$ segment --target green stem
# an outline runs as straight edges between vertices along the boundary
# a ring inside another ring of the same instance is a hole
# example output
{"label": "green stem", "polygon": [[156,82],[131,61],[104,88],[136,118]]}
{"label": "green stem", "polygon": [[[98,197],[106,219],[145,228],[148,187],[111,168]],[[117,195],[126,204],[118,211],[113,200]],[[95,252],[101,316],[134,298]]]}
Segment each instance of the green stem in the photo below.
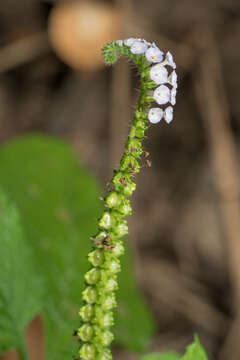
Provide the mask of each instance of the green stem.
{"label": "green stem", "polygon": [[88,257],[92,267],[85,275],[87,286],[83,293],[83,298],[84,304],[80,309],[79,313],[82,320],[82,325],[77,332],[82,344],[79,354],[81,359],[88,360],[108,360],[112,359],[111,351],[108,348],[113,339],[113,335],[110,329],[113,324],[113,310],[116,306],[115,292],[118,287],[118,283],[117,274],[120,270],[120,265],[119,256],[123,254],[124,250],[123,243],[120,239],[128,234],[127,221],[122,219],[127,216],[131,215],[132,211],[128,198],[136,188],[133,178],[140,171],[139,159],[143,153],[142,146],[142,141],[145,136],[145,131],[148,127],[146,123],[147,116],[146,110],[149,106],[149,102],[152,98],[147,97],[147,91],[154,86],[149,80],[149,67],[143,55],[133,55],[127,46],[113,42],[106,45],[103,49],[103,54],[104,60],[108,63],[114,63],[117,59],[117,54],[127,55],[137,65],[141,78],[141,84],[139,97],[135,112],[118,170],[115,170],[112,180],[108,183],[113,187],[107,194],[104,200],[105,210],[98,222],[98,233],[92,238],[93,242],[93,248]]}

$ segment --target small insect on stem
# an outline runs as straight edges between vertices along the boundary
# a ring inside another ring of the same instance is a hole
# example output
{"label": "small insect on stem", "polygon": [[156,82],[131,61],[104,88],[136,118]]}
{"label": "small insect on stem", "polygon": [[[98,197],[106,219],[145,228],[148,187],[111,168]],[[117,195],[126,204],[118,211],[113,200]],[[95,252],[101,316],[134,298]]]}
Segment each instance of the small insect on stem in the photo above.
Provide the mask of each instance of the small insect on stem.
{"label": "small insect on stem", "polygon": [[109,245],[110,241],[110,236],[108,235],[102,240],[102,244],[105,245]]}
{"label": "small insect on stem", "polygon": [[110,189],[113,189],[114,188],[112,184],[111,183],[107,183],[107,187]]}
{"label": "small insect on stem", "polygon": [[102,240],[94,238],[95,237],[90,237],[91,241],[97,246],[102,245]]}
{"label": "small insect on stem", "polygon": [[131,175],[135,175],[135,168],[133,167],[129,169],[129,174]]}
{"label": "small insect on stem", "polygon": [[120,180],[119,180],[122,185],[125,186],[127,185],[127,180],[126,182],[125,178],[120,178]]}
{"label": "small insect on stem", "polygon": [[110,251],[110,250],[114,249],[116,245],[112,244],[113,245],[104,246],[104,250]]}
{"label": "small insect on stem", "polygon": [[146,162],[147,166],[150,167],[152,166],[152,162],[151,161],[147,159]]}

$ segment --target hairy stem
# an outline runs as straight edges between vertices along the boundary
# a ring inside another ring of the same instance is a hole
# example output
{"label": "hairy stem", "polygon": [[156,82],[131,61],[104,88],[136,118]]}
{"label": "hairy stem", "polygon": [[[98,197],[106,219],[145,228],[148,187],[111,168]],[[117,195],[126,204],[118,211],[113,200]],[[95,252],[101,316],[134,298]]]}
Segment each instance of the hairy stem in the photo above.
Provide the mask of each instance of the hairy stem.
{"label": "hairy stem", "polygon": [[124,250],[123,243],[120,239],[128,234],[127,221],[122,219],[127,216],[131,215],[132,211],[128,198],[137,187],[133,180],[135,175],[140,171],[139,160],[143,152],[142,147],[142,141],[145,136],[145,131],[148,127],[146,123],[147,115],[146,111],[152,98],[148,97],[147,93],[154,85],[149,79],[149,66],[143,54],[137,55],[132,54],[127,46],[123,44],[120,45],[116,42],[112,42],[104,46],[102,51],[104,59],[108,64],[114,63],[117,59],[117,55],[126,55],[133,61],[138,68],[141,78],[141,84],[138,102],[127,140],[125,144],[124,151],[119,165],[119,169],[114,171],[113,177],[109,183],[111,187],[104,200],[105,209],[98,222],[99,232],[92,238],[93,244],[93,248],[88,257],[92,267],[85,275],[87,286],[83,293],[84,304],[81,308],[79,313],[82,320],[82,325],[77,332],[82,344],[79,354],[81,359],[90,360],[105,360],[112,359],[111,351],[108,348],[113,339],[113,335],[110,329],[113,324],[113,310],[116,306],[115,292],[118,286],[117,274],[120,270],[120,265],[119,256],[123,254]]}

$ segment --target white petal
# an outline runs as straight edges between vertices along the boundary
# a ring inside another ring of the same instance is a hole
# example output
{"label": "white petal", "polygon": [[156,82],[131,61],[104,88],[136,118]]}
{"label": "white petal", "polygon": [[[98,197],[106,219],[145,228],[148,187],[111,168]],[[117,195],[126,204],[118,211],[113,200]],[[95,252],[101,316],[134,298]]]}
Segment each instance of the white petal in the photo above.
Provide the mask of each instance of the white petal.
{"label": "white petal", "polygon": [[148,46],[152,46],[150,45],[152,44],[144,39],[141,40]]}
{"label": "white petal", "polygon": [[174,107],[170,106],[166,108],[164,113],[164,117],[165,121],[169,124],[173,119],[173,108]]}
{"label": "white petal", "polygon": [[126,39],[123,41],[126,46],[132,46],[132,44],[138,39],[134,38],[128,38],[130,39]]}
{"label": "white petal", "polygon": [[167,69],[163,66],[159,64],[152,66],[150,72],[150,77],[155,83],[159,85],[160,84],[167,83],[168,81],[168,74]]}
{"label": "white petal", "polygon": [[155,46],[152,46],[147,49],[145,54],[146,58],[149,62],[156,63],[161,62],[163,58],[163,53],[159,48]]}
{"label": "white petal", "polygon": [[156,102],[160,105],[166,104],[166,103],[170,101],[170,90],[167,86],[163,85],[160,85],[159,87],[154,90],[153,97]]}
{"label": "white petal", "polygon": [[176,88],[174,87],[171,91],[170,97],[170,101],[172,105],[175,105],[176,103]]}
{"label": "white petal", "polygon": [[160,122],[161,118],[162,120],[163,114],[163,110],[159,108],[152,108],[149,110],[148,117],[149,121],[154,124]]}
{"label": "white petal", "polygon": [[177,88],[177,75],[175,70],[174,69],[170,75],[168,80],[171,85],[176,88]]}
{"label": "white petal", "polygon": [[174,70],[176,67],[176,65],[173,59],[173,58],[172,54],[168,51],[166,55],[166,60],[169,66],[170,65]]}
{"label": "white petal", "polygon": [[147,43],[146,45],[143,41],[135,40],[130,49],[130,51],[134,54],[141,54],[145,52],[147,48]]}

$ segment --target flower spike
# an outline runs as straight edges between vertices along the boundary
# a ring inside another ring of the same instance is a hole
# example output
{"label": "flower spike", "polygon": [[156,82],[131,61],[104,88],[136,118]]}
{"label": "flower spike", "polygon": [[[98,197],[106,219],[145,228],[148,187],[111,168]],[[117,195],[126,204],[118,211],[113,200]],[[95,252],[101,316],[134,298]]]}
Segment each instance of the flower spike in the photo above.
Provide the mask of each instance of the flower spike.
{"label": "flower spike", "polygon": [[[155,124],[164,119],[167,124],[173,120],[173,106],[168,106],[164,109],[158,106],[151,107],[151,103],[155,101],[158,105],[175,104],[176,100],[177,76],[174,69],[169,76],[167,66],[176,68],[172,55],[168,52],[163,61],[163,53],[154,43],[150,43],[142,39],[129,38],[124,40],[117,40],[106,44],[102,50],[102,56],[107,64],[112,64],[117,61],[118,55],[125,55],[137,66],[141,79],[140,93],[133,120],[122,157],[120,161],[119,169],[114,171],[113,177],[109,184],[113,187],[104,198],[104,211],[98,222],[98,233],[92,238],[93,248],[87,257],[91,267],[85,275],[86,287],[82,294],[83,304],[79,312],[81,320],[81,325],[77,332],[81,345],[79,352],[80,358],[84,360],[112,360],[112,355],[109,346],[114,338],[110,328],[113,324],[113,309],[117,306],[115,293],[118,287],[118,274],[121,269],[119,257],[124,253],[124,248],[122,238],[128,234],[128,226],[125,217],[131,215],[132,211],[128,198],[136,188],[133,178],[140,170],[139,159],[141,155],[145,153],[142,149],[142,142],[145,137],[145,132],[150,123]],[[150,160],[146,161],[151,164]]]}

